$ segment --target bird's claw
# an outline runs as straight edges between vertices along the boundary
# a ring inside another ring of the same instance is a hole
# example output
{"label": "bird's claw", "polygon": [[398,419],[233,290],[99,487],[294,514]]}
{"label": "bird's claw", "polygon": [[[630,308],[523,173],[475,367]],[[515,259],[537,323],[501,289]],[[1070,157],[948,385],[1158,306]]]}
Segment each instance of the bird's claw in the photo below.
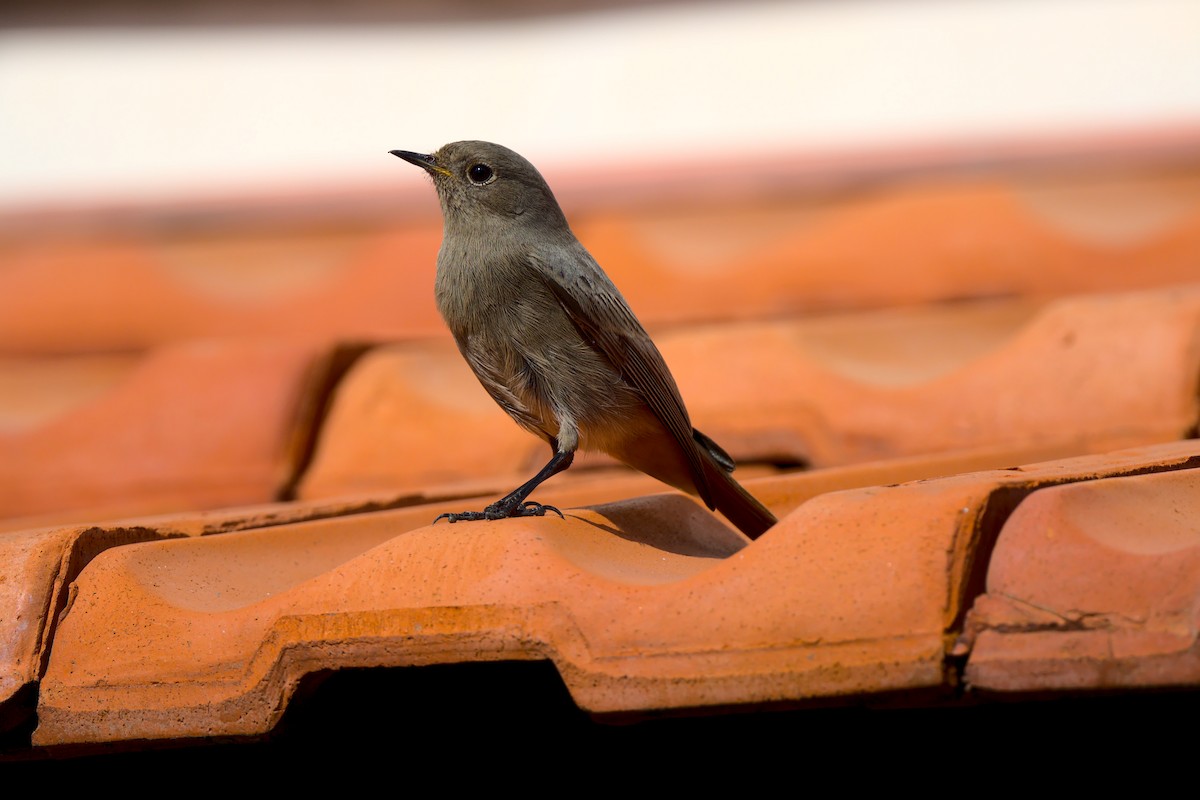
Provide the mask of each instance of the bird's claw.
{"label": "bird's claw", "polygon": [[530,501],[526,501],[522,506],[514,510],[513,516],[544,516],[547,511],[552,511],[564,519],[566,518],[558,508],[551,505],[545,505]]}
{"label": "bird's claw", "polygon": [[564,519],[566,518],[558,508],[551,505],[545,505],[532,501],[526,501],[520,505],[507,509],[499,504],[490,505],[482,511],[448,512],[440,514],[431,524],[435,524],[442,519],[446,519],[452,524],[459,521],[498,520],[513,517],[544,516],[547,511],[552,511]]}
{"label": "bird's claw", "polygon": [[441,514],[435,518],[432,524],[435,524],[442,519],[446,519],[452,524],[458,521],[463,520],[467,521],[481,519],[485,518],[482,512],[447,512]]}

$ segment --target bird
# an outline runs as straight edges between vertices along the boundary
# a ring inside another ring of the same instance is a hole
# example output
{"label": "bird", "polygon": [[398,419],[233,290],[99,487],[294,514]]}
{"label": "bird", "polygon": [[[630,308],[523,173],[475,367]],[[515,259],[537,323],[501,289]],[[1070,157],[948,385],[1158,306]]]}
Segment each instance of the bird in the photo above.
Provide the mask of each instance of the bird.
{"label": "bird", "polygon": [[488,394],[515,422],[550,445],[552,457],[532,478],[483,510],[441,514],[450,522],[544,515],[561,510],[526,499],[542,482],[570,467],[577,450],[601,451],[683,492],[699,497],[709,509],[719,511],[747,537],[754,540],[776,523],[775,515],[732,478],[735,462],[716,442],[693,427],[678,387],[657,347],[610,278],[576,237],[549,186],[534,165],[511,149],[487,141],[456,141],[427,154],[404,150],[388,152],[426,171],[437,191],[443,218],[443,239],[438,253],[434,295],[439,310],[462,355]]}

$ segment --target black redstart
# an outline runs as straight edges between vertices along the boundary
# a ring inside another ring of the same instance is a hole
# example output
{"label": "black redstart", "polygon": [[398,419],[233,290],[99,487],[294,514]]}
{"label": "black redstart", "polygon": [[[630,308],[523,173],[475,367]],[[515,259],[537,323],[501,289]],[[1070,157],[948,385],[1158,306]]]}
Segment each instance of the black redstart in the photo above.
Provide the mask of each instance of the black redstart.
{"label": "black redstart", "polygon": [[451,521],[542,515],[550,508],[526,499],[541,482],[571,466],[576,449],[600,450],[674,487],[700,497],[710,509],[718,509],[749,538],[756,538],[776,522],[774,515],[732,479],[733,461],[716,443],[692,427],[678,388],[659,352],[611,280],[573,234],[548,185],[532,164],[508,148],[480,140],[449,143],[430,155],[400,150],[389,152],[424,169],[432,178],[443,212],[444,236],[437,260],[436,302],[464,357],[488,393],[518,424],[547,441],[554,454],[534,477],[482,511],[442,514]]}

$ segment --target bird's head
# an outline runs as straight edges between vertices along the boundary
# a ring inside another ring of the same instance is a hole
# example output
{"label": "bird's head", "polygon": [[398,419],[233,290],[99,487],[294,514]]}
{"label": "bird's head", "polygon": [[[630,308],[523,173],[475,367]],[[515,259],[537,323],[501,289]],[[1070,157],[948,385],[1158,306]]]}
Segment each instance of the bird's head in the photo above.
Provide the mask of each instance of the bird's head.
{"label": "bird's head", "polygon": [[430,155],[401,150],[391,150],[392,154],[420,167],[431,176],[439,197],[447,226],[473,222],[480,223],[525,224],[566,228],[566,221],[548,185],[534,166],[514,151],[493,143],[481,141],[460,141],[445,145]]}

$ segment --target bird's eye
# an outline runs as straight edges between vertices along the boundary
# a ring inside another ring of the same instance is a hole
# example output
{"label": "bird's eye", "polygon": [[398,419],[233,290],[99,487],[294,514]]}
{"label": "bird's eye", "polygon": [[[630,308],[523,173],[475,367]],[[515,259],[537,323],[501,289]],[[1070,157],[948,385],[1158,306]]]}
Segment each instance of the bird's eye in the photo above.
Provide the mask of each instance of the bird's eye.
{"label": "bird's eye", "polygon": [[485,164],[481,163],[477,163],[469,167],[467,174],[472,183],[479,185],[485,185],[495,178],[492,168]]}

